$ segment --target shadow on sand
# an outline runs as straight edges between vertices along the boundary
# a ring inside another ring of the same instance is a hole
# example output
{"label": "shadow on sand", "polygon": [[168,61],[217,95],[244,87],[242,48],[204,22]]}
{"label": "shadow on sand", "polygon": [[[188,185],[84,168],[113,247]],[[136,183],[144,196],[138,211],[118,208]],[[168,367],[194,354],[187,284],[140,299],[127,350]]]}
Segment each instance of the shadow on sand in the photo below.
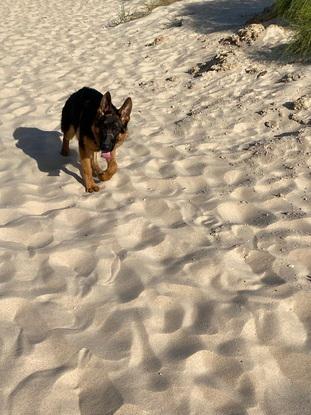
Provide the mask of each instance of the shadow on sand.
{"label": "shadow on sand", "polygon": [[218,31],[231,30],[245,24],[245,22],[258,13],[262,11],[265,7],[269,6],[274,2],[271,0],[210,0],[192,4],[185,5],[182,11],[183,16],[189,16],[191,27],[197,32],[206,34]]}
{"label": "shadow on sand", "polygon": [[292,53],[289,49],[290,44],[289,42],[285,44],[280,44],[273,47],[250,51],[248,55],[251,60],[263,62],[265,61],[268,62],[276,62],[283,65],[294,64],[301,65],[301,67],[310,65],[310,60],[304,59],[296,54]]}
{"label": "shadow on sand", "polygon": [[57,131],[45,131],[37,128],[19,127],[14,131],[13,136],[16,141],[16,147],[20,148],[24,153],[35,160],[40,171],[48,174],[48,176],[59,176],[61,170],[62,171],[76,179],[80,183],[82,183],[82,179],[75,173],[70,171],[66,166],[68,163],[78,168],[80,167],[77,161],[77,154],[75,151],[71,151],[71,155],[68,157],[64,157],[60,155],[61,143],[61,133]]}

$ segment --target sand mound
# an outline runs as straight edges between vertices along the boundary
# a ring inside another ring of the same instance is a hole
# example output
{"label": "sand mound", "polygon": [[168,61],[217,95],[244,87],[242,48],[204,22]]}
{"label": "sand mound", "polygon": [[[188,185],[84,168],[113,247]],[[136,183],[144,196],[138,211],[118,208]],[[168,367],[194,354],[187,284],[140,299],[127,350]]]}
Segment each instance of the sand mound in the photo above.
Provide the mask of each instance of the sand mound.
{"label": "sand mound", "polygon": [[250,45],[258,39],[262,34],[265,30],[265,27],[261,24],[251,24],[239,30],[238,29],[237,33],[229,36],[220,40],[219,43],[223,45],[229,45],[240,46],[244,44]]}

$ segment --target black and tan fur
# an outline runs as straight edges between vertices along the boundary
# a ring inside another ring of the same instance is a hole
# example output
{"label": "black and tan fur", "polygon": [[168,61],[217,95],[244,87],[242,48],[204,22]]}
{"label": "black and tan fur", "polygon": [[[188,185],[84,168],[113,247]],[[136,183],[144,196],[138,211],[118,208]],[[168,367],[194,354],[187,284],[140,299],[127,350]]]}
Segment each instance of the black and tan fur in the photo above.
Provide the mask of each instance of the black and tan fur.
{"label": "black and tan fur", "polygon": [[[82,175],[85,186],[87,192],[97,192],[100,188],[94,183],[93,175],[97,176],[101,181],[107,181],[117,172],[116,152],[116,148],[120,146],[127,137],[127,126],[130,119],[130,115],[132,108],[132,102],[131,98],[127,98],[118,110],[111,102],[111,96],[108,91],[104,95],[95,89],[84,87],[71,95],[67,100],[62,110],[61,125],[61,129],[63,133],[63,142],[61,152],[62,156],[68,156],[69,152],[69,141],[76,135],[79,142],[79,150],[81,165]],[[97,155],[98,151],[109,152],[111,156],[107,163],[107,169],[102,171],[97,162]]]}

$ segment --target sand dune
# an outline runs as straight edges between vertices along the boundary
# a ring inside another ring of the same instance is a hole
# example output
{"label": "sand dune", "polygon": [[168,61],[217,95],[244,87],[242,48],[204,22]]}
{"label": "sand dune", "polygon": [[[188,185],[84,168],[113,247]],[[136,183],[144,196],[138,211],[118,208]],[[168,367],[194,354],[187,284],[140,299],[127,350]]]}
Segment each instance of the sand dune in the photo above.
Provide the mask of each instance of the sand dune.
{"label": "sand dune", "polygon": [[[120,15],[118,1],[2,0],[1,5],[1,62],[0,255],[0,342],[1,348],[0,413],[11,415],[161,415],[310,415],[311,228],[310,209],[310,67],[279,60],[278,51],[290,33],[276,22],[259,29],[255,39],[239,39],[239,46],[223,41],[241,28],[246,20],[270,2],[255,1],[208,1],[184,0],[154,9],[151,14],[124,24],[111,25]],[[60,112],[66,98],[84,84],[110,93],[118,106],[129,95],[134,103],[129,139],[119,150],[119,172],[96,194],[86,194],[81,183],[76,142],[68,159],[60,156]],[[127,1],[124,8],[128,14],[143,7],[142,2]]]}

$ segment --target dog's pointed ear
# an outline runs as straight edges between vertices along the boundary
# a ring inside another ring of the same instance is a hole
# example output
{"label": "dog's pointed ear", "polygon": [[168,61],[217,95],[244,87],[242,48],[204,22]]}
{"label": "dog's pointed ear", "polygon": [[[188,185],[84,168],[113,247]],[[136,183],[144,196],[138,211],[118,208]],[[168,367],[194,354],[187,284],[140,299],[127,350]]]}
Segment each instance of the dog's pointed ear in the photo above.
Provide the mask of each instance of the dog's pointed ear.
{"label": "dog's pointed ear", "polygon": [[126,125],[129,121],[130,120],[130,116],[132,109],[132,100],[129,96],[124,102],[120,109],[118,111],[119,114],[121,119],[121,122]]}
{"label": "dog's pointed ear", "polygon": [[99,106],[99,111],[104,114],[111,111],[111,95],[109,91],[107,91],[103,96],[101,100],[100,107]]}

